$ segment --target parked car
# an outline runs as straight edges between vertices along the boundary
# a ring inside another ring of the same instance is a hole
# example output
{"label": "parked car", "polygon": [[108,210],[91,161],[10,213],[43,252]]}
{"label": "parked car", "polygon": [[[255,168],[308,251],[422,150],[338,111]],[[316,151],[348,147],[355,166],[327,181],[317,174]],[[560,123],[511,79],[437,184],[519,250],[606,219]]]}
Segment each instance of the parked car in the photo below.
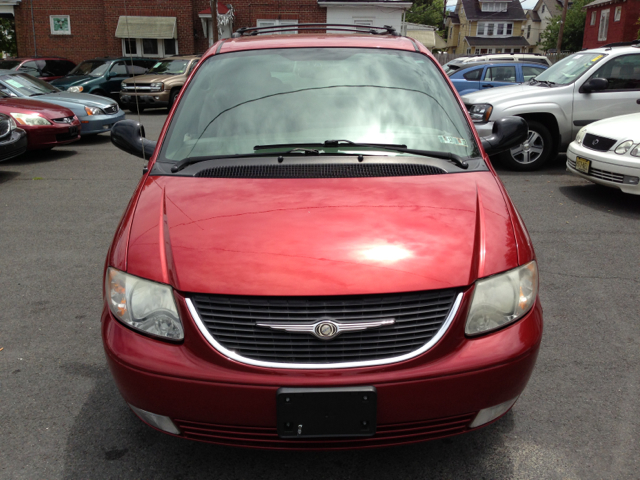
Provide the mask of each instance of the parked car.
{"label": "parked car", "polygon": [[531,80],[548,68],[546,65],[536,64],[521,62],[510,62],[506,63],[494,62],[479,62],[466,65],[456,70],[448,72],[449,77],[459,94],[462,95],[480,90],[523,83]]}
{"label": "parked car", "polygon": [[0,114],[0,162],[5,161],[20,155],[26,151],[27,147],[27,135],[25,130],[18,128],[16,122],[10,115]]}
{"label": "parked car", "polygon": [[[459,98],[432,54],[423,46],[386,28],[366,27],[364,35],[302,34],[319,26],[297,24],[298,35],[252,35],[281,28],[243,29],[212,47],[200,61],[168,118],[157,143],[144,138],[141,125],[132,120],[120,121],[111,132],[113,144],[150,161],[117,230],[106,261],[102,335],[109,366],[122,395],[138,417],[159,430],[179,437],[225,444],[279,449],[354,448],[402,444],[462,433],[490,423],[508,411],[521,394],[534,367],[542,332],[536,259],[526,230],[486,154],[523,141],[527,131],[525,120],[510,117],[496,124],[496,135],[481,144]],[[331,31],[364,31],[349,25],[324,27]]]}
{"label": "parked car", "polygon": [[27,150],[49,149],[74,142],[80,139],[80,123],[77,117],[69,109],[37,100],[7,97],[0,93],[0,113],[11,116],[21,129],[25,130],[27,135]]}
{"label": "parked car", "polygon": [[11,70],[29,74],[40,79],[48,82],[63,77],[77,65],[69,60],[57,57],[26,57],[24,58],[14,58],[0,59],[0,70]]}
{"label": "parked car", "polygon": [[535,170],[556,157],[558,152],[564,152],[581,127],[601,119],[638,112],[640,108],[638,104],[640,84],[640,47],[636,46],[610,46],[578,52],[556,63],[527,84],[505,87],[494,90],[485,90],[465,95],[463,99],[481,136],[491,136],[494,122],[508,115],[517,115],[528,120],[530,134],[526,142],[500,155],[500,159],[509,167],[516,170]]}
{"label": "parked car", "polygon": [[0,91],[12,96],[29,98],[33,97],[46,102],[70,109],[82,124],[82,135],[86,136],[96,134],[108,132],[115,123],[125,118],[125,114],[115,101],[100,96],[83,93],[62,92],[50,84],[23,73],[6,71],[0,71]]}
{"label": "parked car", "polygon": [[574,140],[569,146],[567,152],[567,170],[572,173],[595,183],[619,189],[626,193],[640,195],[640,113],[614,117],[589,124],[581,129]]}
{"label": "parked car", "polygon": [[132,112],[142,111],[146,108],[166,107],[170,110],[188,77],[196,66],[201,56],[191,55],[189,56],[176,56],[160,60],[144,75],[133,77],[122,82],[120,96],[120,102],[124,108],[128,108]]}
{"label": "parked car", "polygon": [[457,70],[470,64],[480,62],[512,62],[517,61],[533,63],[549,66],[551,65],[550,60],[545,56],[538,54],[508,53],[500,53],[496,54],[472,55],[460,56],[446,63],[443,68],[448,74],[452,71]]}
{"label": "parked car", "polygon": [[51,83],[59,89],[73,93],[89,93],[109,97],[117,101],[119,97],[121,83],[132,76],[144,74],[156,63],[158,59],[122,57],[124,58],[99,58],[82,62],[64,77]]}

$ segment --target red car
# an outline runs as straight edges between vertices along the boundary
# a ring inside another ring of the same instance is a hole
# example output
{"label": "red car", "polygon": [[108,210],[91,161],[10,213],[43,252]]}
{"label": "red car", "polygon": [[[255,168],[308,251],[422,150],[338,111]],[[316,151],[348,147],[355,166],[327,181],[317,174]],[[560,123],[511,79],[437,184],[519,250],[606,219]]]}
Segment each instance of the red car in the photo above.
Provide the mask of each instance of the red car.
{"label": "red car", "polygon": [[9,70],[18,71],[29,74],[42,80],[49,82],[67,75],[76,65],[72,62],[66,59],[57,57],[26,57],[22,58],[14,58],[0,59],[0,70]]}
{"label": "red car", "polygon": [[426,47],[385,27],[327,26],[327,34],[303,34],[319,26],[298,24],[295,35],[258,35],[292,27],[247,28],[214,45],[202,59],[168,117],[157,144],[145,139],[141,125],[126,119],[113,127],[113,144],[150,161],[117,230],[106,260],[102,333],[108,363],[121,394],[138,417],[155,428],[178,437],[230,445],[280,449],[331,449],[375,447],[416,442],[462,433],[490,424],[508,411],[522,394],[536,362],[543,329],[535,254],[525,227],[487,156],[525,141],[527,122],[511,116],[496,123],[494,134],[481,140],[449,79]]}
{"label": "red car", "polygon": [[27,132],[28,150],[47,149],[71,143],[80,139],[80,121],[71,110],[60,106],[35,100],[2,96],[0,100],[0,113],[11,116],[19,127]]}

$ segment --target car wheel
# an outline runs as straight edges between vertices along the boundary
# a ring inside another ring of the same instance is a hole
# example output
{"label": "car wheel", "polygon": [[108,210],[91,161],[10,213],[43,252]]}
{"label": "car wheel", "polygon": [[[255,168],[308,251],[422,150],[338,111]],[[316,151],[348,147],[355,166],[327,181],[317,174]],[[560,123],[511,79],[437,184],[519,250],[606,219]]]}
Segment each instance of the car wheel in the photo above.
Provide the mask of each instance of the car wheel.
{"label": "car wheel", "polygon": [[530,171],[539,169],[548,161],[557,155],[557,150],[554,144],[553,138],[547,127],[540,123],[535,121],[528,121],[529,133],[527,141],[509,150],[499,154],[500,161],[507,167],[513,170],[522,171]]}
{"label": "car wheel", "polygon": [[176,89],[171,92],[169,102],[167,108],[170,111],[174,104],[176,99],[180,92],[180,90]]}

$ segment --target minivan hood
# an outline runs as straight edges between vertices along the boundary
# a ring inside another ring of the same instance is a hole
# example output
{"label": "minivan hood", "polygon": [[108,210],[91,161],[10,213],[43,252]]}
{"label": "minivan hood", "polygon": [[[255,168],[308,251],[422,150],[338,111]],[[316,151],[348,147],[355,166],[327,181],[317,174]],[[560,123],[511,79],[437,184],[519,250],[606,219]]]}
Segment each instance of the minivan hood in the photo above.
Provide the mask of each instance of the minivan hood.
{"label": "minivan hood", "polygon": [[511,220],[498,182],[489,171],[425,176],[335,179],[226,179],[160,176],[147,178],[142,187],[130,228],[126,270],[131,274],[172,285],[181,292],[257,295],[343,295],[428,290],[470,285],[476,278],[497,273],[517,266],[517,252]]}
{"label": "minivan hood", "polygon": [[63,86],[64,87],[74,86],[83,84],[92,80],[101,77],[94,77],[87,75],[75,75],[71,76],[66,76],[55,80],[49,83],[52,85],[59,87]]}
{"label": "minivan hood", "polygon": [[50,102],[55,102],[59,104],[67,103],[73,105],[80,105],[93,107],[104,108],[114,104],[116,102],[108,98],[86,93],[57,92],[39,96],[45,101]]}

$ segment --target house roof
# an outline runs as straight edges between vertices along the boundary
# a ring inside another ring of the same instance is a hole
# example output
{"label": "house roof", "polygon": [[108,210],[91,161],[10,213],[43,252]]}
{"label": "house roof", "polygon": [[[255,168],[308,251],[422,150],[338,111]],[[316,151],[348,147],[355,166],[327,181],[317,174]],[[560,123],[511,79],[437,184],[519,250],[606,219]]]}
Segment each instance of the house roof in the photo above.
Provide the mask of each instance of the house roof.
{"label": "house roof", "polygon": [[596,0],[592,2],[585,5],[583,8],[589,8],[596,7],[602,5],[613,3],[615,2],[612,0]]}
{"label": "house roof", "polygon": [[448,18],[450,19],[452,24],[460,24],[460,19],[458,14],[452,12],[448,12],[448,14],[446,18]]}
{"label": "house roof", "polygon": [[426,47],[430,49],[436,48],[439,49],[443,49],[447,47],[446,41],[439,36],[435,30],[431,30],[415,28],[412,27],[411,24],[407,24],[407,36],[414,39],[419,41]]}
{"label": "house roof", "polygon": [[466,36],[465,39],[470,47],[493,46],[502,46],[511,47],[528,46],[530,45],[526,39],[522,36],[518,37],[476,37]]}
{"label": "house roof", "polygon": [[461,0],[467,18],[471,21],[488,19],[497,21],[502,20],[527,20],[523,9],[519,1],[506,2],[508,3],[506,12],[482,12],[478,0]]}
{"label": "house roof", "polygon": [[533,22],[541,22],[541,19],[539,15],[536,11],[532,10],[529,13],[530,17]]}
{"label": "house roof", "polygon": [[[536,6],[534,10],[538,11],[543,3],[549,11],[552,16],[560,15],[562,13],[564,2],[564,0],[541,0]],[[569,4],[574,3],[571,1],[569,1]]]}

